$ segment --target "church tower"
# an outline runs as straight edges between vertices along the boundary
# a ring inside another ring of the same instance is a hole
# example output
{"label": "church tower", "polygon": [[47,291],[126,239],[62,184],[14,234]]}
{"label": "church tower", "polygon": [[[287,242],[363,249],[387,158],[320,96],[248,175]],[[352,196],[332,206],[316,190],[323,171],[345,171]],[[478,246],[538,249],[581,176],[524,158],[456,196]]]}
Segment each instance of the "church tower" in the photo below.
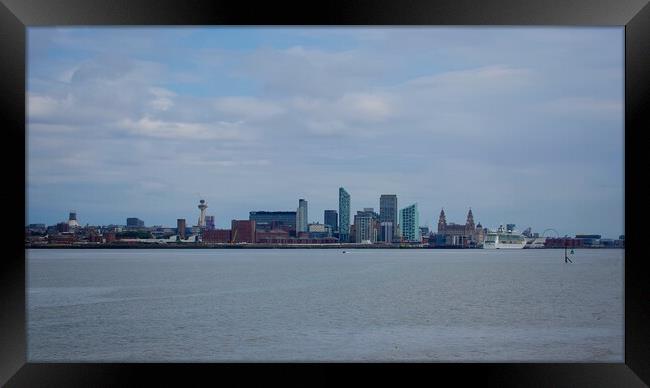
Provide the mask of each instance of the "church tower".
{"label": "church tower", "polygon": [[466,228],[470,230],[474,230],[475,228],[475,226],[472,211],[470,207],[468,214],[467,213]]}
{"label": "church tower", "polygon": [[438,232],[441,232],[445,230],[447,225],[446,218],[444,211],[444,209],[442,209],[440,213],[438,224]]}

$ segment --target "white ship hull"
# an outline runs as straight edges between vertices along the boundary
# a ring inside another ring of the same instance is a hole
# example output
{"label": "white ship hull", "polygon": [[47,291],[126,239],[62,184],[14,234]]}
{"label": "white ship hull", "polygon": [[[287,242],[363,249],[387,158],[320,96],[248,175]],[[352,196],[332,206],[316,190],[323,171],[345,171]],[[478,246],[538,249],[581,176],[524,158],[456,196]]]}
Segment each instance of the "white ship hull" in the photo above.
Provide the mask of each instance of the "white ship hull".
{"label": "white ship hull", "polygon": [[484,243],[483,248],[486,249],[522,249],[526,245],[525,241],[522,243],[515,244],[501,243]]}
{"label": "white ship hull", "polygon": [[502,225],[496,231],[488,232],[485,240],[483,246],[484,249],[523,249],[526,245],[527,241],[522,235],[510,229],[506,230]]}

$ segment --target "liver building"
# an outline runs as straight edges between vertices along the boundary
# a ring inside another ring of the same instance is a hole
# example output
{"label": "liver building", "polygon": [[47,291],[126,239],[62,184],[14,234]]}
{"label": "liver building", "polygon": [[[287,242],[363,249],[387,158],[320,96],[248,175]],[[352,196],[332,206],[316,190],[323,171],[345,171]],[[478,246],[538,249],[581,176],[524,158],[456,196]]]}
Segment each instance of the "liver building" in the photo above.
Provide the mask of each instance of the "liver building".
{"label": "liver building", "polygon": [[438,230],[433,243],[437,246],[468,248],[472,248],[481,246],[484,240],[485,232],[481,224],[475,225],[472,211],[470,207],[465,225],[452,223],[447,223],[444,209],[441,210],[438,223]]}

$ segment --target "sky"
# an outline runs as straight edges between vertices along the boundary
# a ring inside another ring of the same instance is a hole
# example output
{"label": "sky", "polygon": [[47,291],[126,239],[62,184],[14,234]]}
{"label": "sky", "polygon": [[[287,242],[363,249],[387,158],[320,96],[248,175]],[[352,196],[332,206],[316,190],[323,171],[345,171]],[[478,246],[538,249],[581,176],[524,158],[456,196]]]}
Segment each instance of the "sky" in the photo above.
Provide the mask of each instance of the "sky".
{"label": "sky", "polygon": [[448,222],[463,223],[471,207],[476,222],[490,228],[509,223],[541,233],[550,227],[562,235],[592,233],[614,238],[624,233],[624,27],[506,27],[282,28],[188,27],[162,28],[28,27],[27,73],[27,222],[53,224],[67,219],[69,211],[74,210],[81,225],[125,224],[127,217],[139,217],[148,225],[174,226],[178,217],[197,223],[199,199],[205,199],[218,227],[229,227],[231,219],[248,219],[249,210],[296,210],[299,197],[309,201],[309,222],[323,222],[323,209],[338,209],[338,187],[344,187],[351,194],[351,214],[369,206],[378,211],[380,194],[397,194],[399,209],[417,202],[421,224],[436,228],[439,213],[444,207]]}

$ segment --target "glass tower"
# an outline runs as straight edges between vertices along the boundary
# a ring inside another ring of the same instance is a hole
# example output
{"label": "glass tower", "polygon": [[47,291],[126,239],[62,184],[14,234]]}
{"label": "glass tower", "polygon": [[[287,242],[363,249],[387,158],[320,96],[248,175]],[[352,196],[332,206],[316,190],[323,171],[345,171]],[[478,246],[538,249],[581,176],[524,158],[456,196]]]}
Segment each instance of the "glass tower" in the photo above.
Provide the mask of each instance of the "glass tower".
{"label": "glass tower", "polygon": [[324,224],[332,226],[331,227],[332,231],[338,231],[338,215],[336,210],[324,210]]}
{"label": "glass tower", "polygon": [[307,201],[303,199],[299,199],[299,206],[297,210],[297,220],[296,224],[297,232],[308,232],[308,205]]}
{"label": "glass tower", "polygon": [[339,238],[340,242],[349,242],[350,226],[350,196],[348,192],[341,186],[339,189]]}
{"label": "glass tower", "polygon": [[390,238],[385,241],[391,242],[393,238],[397,237],[396,234],[396,228],[398,215],[398,211],[397,196],[393,194],[382,194],[380,197],[380,222],[391,222],[393,226],[392,230],[393,234]]}
{"label": "glass tower", "polygon": [[400,210],[400,227],[403,238],[407,241],[412,242],[419,242],[421,241],[419,225],[419,215],[417,207],[417,203],[416,203]]}

